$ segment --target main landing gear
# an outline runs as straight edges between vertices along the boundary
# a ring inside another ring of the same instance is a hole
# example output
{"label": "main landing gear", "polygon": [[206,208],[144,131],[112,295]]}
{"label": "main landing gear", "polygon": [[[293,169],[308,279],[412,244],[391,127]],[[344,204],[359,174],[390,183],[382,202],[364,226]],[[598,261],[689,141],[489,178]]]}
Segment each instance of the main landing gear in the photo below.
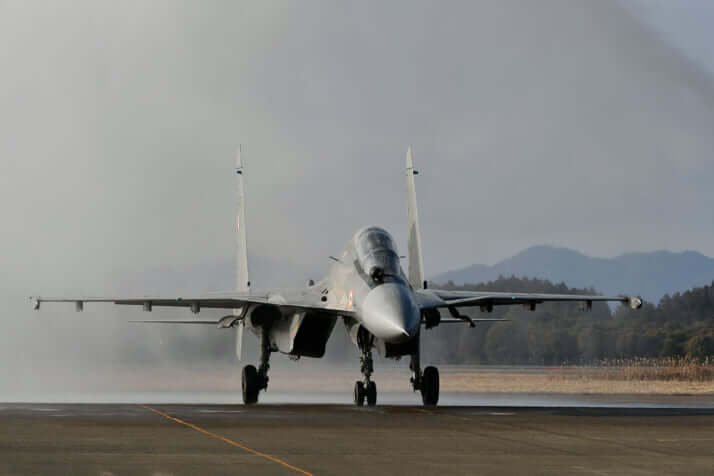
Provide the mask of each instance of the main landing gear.
{"label": "main landing gear", "polygon": [[358,406],[363,406],[366,400],[367,406],[372,406],[376,405],[377,397],[377,391],[375,382],[371,380],[371,375],[373,371],[373,361],[371,349],[373,344],[373,337],[369,336],[365,333],[360,332],[358,336],[358,345],[362,354],[360,361],[363,380],[355,382],[354,391],[354,403]]}
{"label": "main landing gear", "polygon": [[242,371],[242,395],[244,404],[257,404],[259,391],[267,389],[268,383],[269,359],[272,351],[267,330],[261,333],[261,349],[260,364],[258,369],[252,365],[246,365]]}
{"label": "main landing gear", "polygon": [[423,404],[426,406],[436,406],[439,399],[439,373],[437,368],[432,366],[427,366],[422,372],[420,368],[420,354],[418,349],[417,352],[411,355],[410,368],[413,373],[411,381],[414,392],[418,390],[421,392]]}

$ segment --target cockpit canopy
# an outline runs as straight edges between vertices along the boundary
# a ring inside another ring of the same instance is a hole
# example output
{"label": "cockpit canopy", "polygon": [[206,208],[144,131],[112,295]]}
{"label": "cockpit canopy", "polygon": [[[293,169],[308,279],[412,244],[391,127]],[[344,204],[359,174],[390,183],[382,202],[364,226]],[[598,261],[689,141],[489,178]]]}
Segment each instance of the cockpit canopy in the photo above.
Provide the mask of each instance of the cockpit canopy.
{"label": "cockpit canopy", "polygon": [[357,260],[362,272],[371,285],[377,285],[387,280],[397,279],[401,278],[401,271],[398,252],[393,239],[387,231],[377,227],[369,227],[359,232],[355,238],[355,245]]}

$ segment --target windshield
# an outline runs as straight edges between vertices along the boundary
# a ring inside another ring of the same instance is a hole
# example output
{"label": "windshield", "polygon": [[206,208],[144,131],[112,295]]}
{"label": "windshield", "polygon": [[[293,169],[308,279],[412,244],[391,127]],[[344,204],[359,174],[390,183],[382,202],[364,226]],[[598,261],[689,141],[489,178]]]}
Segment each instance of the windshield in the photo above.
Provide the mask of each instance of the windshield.
{"label": "windshield", "polygon": [[399,258],[396,247],[392,238],[385,230],[378,228],[367,228],[357,236],[356,242],[357,260],[363,274],[374,282],[374,284],[379,284],[390,277],[401,277]]}

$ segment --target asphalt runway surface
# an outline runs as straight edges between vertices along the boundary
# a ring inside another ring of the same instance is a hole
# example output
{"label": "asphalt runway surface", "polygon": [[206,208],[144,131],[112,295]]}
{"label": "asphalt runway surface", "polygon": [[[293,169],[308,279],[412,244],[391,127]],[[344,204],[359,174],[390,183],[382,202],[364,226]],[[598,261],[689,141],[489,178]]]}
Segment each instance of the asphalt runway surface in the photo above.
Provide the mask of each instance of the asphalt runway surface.
{"label": "asphalt runway surface", "polygon": [[265,474],[343,474],[378,475],[409,474],[712,474],[714,470],[714,406],[666,407],[625,406],[553,407],[444,406],[433,408],[398,406],[356,407],[349,405],[277,404],[242,405],[142,404],[12,404],[0,404],[0,475],[182,475]]}

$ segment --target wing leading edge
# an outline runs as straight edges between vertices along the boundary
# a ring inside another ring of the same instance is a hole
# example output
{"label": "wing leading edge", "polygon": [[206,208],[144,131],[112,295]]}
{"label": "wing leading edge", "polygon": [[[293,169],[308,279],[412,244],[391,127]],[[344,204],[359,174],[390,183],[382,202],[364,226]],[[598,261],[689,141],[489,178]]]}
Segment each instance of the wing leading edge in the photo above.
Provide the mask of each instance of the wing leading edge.
{"label": "wing leading edge", "polygon": [[593,302],[620,302],[636,309],[642,307],[643,301],[640,297],[630,296],[610,296],[563,294],[513,293],[503,292],[485,292],[449,291],[430,289],[416,291],[419,305],[422,310],[445,308],[469,307],[480,306],[484,310],[491,311],[493,306],[504,305],[527,305],[533,310],[537,304],[548,302],[582,302],[590,309]]}
{"label": "wing leading edge", "polygon": [[[336,308],[321,304],[314,304],[309,302],[291,301],[269,295],[245,294],[237,294],[233,293],[221,296],[214,295],[191,297],[80,297],[58,298],[31,297],[34,309],[39,310],[42,303],[50,302],[75,303],[76,311],[82,311],[85,303],[112,303],[118,305],[129,305],[142,306],[144,311],[151,311],[155,306],[162,307],[180,307],[189,308],[195,315],[202,309],[247,309],[251,306],[265,304],[274,305],[285,311],[312,311],[327,315],[342,316],[352,315],[353,311]],[[234,320],[241,320],[244,314],[236,315]],[[171,323],[195,322],[197,321],[171,321]],[[200,321],[210,323],[220,323],[211,321]]]}

